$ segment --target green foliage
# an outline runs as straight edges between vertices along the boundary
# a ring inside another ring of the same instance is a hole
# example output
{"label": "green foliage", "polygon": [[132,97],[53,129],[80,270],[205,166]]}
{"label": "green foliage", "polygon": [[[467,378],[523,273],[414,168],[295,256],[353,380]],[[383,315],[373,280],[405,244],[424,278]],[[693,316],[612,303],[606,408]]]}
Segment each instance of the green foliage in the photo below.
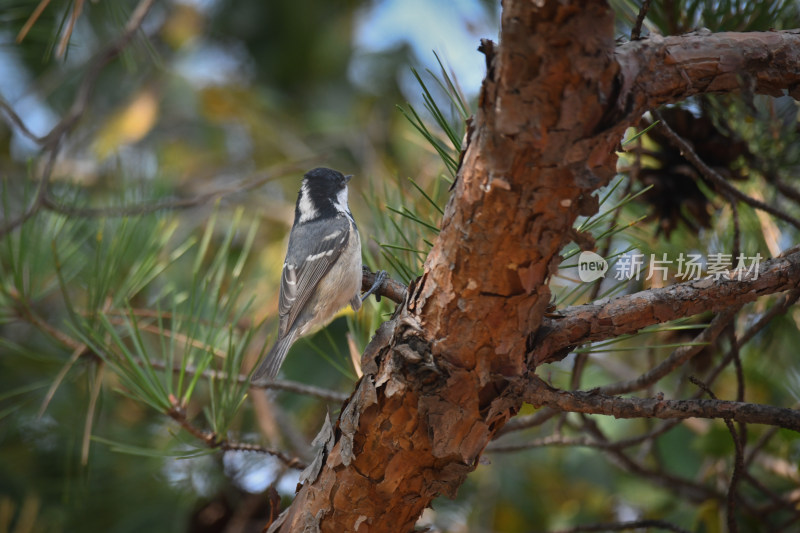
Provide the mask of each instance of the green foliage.
{"label": "green foliage", "polygon": [[[73,326],[79,339],[111,366],[124,387],[122,392],[166,415],[174,408],[182,409],[190,404],[206,371],[212,369],[204,410],[208,426],[216,434],[224,434],[244,401],[247,391],[247,380],[238,380],[244,358],[259,325],[237,328],[249,311],[252,299],[242,303],[243,268],[255,237],[256,225],[252,223],[246,234],[243,250],[236,257],[231,250],[231,243],[239,228],[242,212],[238,209],[217,249],[210,257],[209,244],[215,229],[216,215],[211,218],[201,239],[194,259],[190,284],[185,288],[177,284],[164,286],[151,305],[156,307],[156,313],[139,316],[141,312],[132,307],[134,297],[154,279],[156,274],[169,277],[164,271],[192,247],[195,241],[193,237],[164,253],[164,249],[173,232],[159,228],[166,221],[145,217],[134,220],[121,219],[109,247],[93,254],[98,258],[87,279],[89,313],[72,308]],[[104,288],[102,295],[116,294],[116,298],[97,297],[96,287]],[[138,259],[125,258],[124,250],[137,251]],[[111,273],[120,274],[122,283],[110,283]],[[71,300],[67,286],[62,284],[66,299]],[[166,262],[156,260],[162,254],[167,256]],[[122,265],[132,265],[128,271]]]}
{"label": "green foliage", "polygon": [[[58,257],[71,261],[69,265],[61,266],[61,276],[66,280],[72,281],[79,274],[79,266],[70,260],[78,255],[89,229],[83,221],[52,213],[47,213],[40,217],[36,217],[21,225],[18,231],[10,233],[0,244],[0,292],[10,301],[15,301],[23,305],[40,301],[53,293],[58,287],[58,279],[55,266]],[[11,219],[10,215],[13,211],[11,203],[16,202],[26,205],[32,201],[33,191],[26,187],[16,199],[7,180],[4,180],[2,194],[4,223],[8,223]]]}
{"label": "green foliage", "polygon": [[445,136],[446,140],[442,139],[420,116],[413,106],[408,103],[407,108],[398,106],[401,112],[436,152],[440,157],[445,165],[451,177],[455,178],[459,162],[458,158],[461,151],[461,142],[466,130],[466,122],[470,114],[465,98],[443,64],[440,58],[436,55],[440,70],[439,76],[430,70],[426,70],[442,91],[449,103],[449,114],[444,111],[417,70],[412,68],[413,75],[423,91],[423,97],[424,107],[432,118],[439,131]]}
{"label": "green foliage", "polygon": [[[409,178],[405,181],[398,180],[393,185],[393,190],[386,186],[380,195],[377,191],[372,191],[372,200],[368,199],[372,209],[372,220],[376,223],[382,258],[391,266],[390,272],[407,283],[421,274],[422,265],[439,230],[439,225],[448,191],[446,186],[452,184],[458,168],[462,140],[466,131],[466,122],[470,115],[469,106],[457,83],[449,73],[437,54],[436,57],[440,70],[438,74],[430,70],[425,71],[440,92],[445,104],[435,97],[433,89],[417,70],[412,69],[415,78],[422,91],[423,105],[430,119],[426,121],[411,103],[397,108],[427,144],[439,157],[450,177],[440,175],[424,183],[418,178]],[[379,198],[385,199],[383,208],[378,205]],[[373,257],[367,262],[371,266],[377,263]]]}
{"label": "green foliage", "polygon": [[[707,28],[713,32],[728,31],[767,31],[771,29],[777,30],[794,28],[800,14],[797,3],[790,0],[782,0],[771,2],[744,2],[733,0],[689,0],[681,2],[651,2],[645,25],[656,29],[663,35],[675,35],[693,31],[700,28]],[[618,30],[628,35],[638,13],[641,3],[628,0],[617,0],[612,3],[618,16]]]}
{"label": "green foliage", "polygon": [[[560,275],[567,283],[563,285],[556,283],[552,284],[556,297],[556,305],[572,305],[580,302],[592,293],[600,297],[606,297],[624,290],[627,284],[624,280],[617,281],[612,277],[613,271],[620,257],[636,248],[632,231],[646,216],[635,214],[634,199],[647,192],[646,188],[634,194],[619,188],[622,184],[627,183],[627,177],[621,176],[598,192],[599,212],[591,217],[580,217],[576,222],[576,232],[589,234],[593,240],[597,249],[607,253],[601,255],[610,264],[606,277],[590,283],[582,283],[576,280],[577,274],[572,269],[577,269],[578,262],[570,261],[581,253],[582,249],[577,243],[571,243],[563,249]],[[602,283],[607,280],[611,286],[602,291]],[[621,249],[612,249],[612,245],[618,245]]]}

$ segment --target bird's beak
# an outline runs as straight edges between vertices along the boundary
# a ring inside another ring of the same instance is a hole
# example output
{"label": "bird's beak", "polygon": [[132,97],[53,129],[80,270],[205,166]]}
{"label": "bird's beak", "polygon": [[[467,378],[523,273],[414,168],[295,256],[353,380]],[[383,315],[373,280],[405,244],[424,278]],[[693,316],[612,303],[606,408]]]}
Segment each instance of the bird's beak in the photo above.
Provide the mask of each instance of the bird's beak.
{"label": "bird's beak", "polygon": [[353,176],[354,175],[345,175],[344,178],[344,183],[346,184],[350,181]]}

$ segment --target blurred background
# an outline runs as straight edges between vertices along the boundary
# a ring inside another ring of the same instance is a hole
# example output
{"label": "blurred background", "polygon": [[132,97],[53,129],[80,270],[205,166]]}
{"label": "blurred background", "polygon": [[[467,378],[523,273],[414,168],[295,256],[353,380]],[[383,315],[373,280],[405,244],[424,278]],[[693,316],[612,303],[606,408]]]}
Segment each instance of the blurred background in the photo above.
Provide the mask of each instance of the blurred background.
{"label": "blurred background", "polygon": [[[346,310],[328,329],[293,347],[281,377],[322,388],[328,395],[281,390],[262,393],[211,380],[175,382],[171,367],[248,371],[275,333],[278,281],[301,175],[314,166],[328,166],[353,175],[349,201],[362,234],[366,264],[406,283],[417,275],[435,234],[455,168],[466,117],[472,113],[485,67],[478,40],[498,38],[499,2],[479,0],[328,1],[188,0],[157,1],[118,58],[95,72],[96,59],[123,33],[139,2],[0,0],[0,95],[31,131],[29,136],[7,121],[0,125],[0,166],[3,224],[25,216],[0,242],[0,532],[258,532],[276,498],[290,502],[300,471],[265,453],[209,449],[186,426],[213,430],[220,438],[279,449],[306,462],[313,456],[309,445],[327,413],[334,417],[357,376],[356,358],[393,305],[371,299],[358,316]],[[629,474],[591,449],[536,447],[516,453],[490,453],[453,500],[438,499],[419,524],[450,532],[520,532],[655,515],[704,531],[719,531],[721,506],[677,499],[671,489]],[[681,156],[653,135],[623,157],[620,177],[604,191],[606,219],[591,224],[604,238],[605,254],[722,250],[732,238],[731,215],[698,173],[687,172]],[[755,97],[750,99],[695,99],[669,112],[683,134],[717,140],[716,165],[753,192],[771,180],[794,179],[800,158],[795,101]],[[795,3],[666,2],[652,9],[644,32],[680,33],[704,26],[715,31],[799,27]],[[657,453],[663,467],[687,475],[724,476],[734,446],[722,424],[680,425],[642,454]],[[686,338],[672,330],[653,349],[629,338],[619,353],[598,347],[583,387],[636,373]],[[783,406],[800,400],[800,366],[781,355],[783,371],[746,358],[752,397]],[[796,231],[743,210],[741,237],[746,254],[769,256],[796,239]],[[643,288],[646,282],[577,285],[574,271],[552,282],[560,306]],[[781,490],[796,485],[800,446],[792,433],[780,431],[768,449],[787,469],[772,479]],[[788,315],[756,348],[783,354],[799,341],[795,315]],[[620,439],[650,428],[649,421],[601,421],[608,434]],[[616,2],[619,39],[628,35],[639,7],[636,2]],[[77,108],[76,119],[58,145],[34,142]],[[575,355],[547,370],[551,381],[568,385]],[[36,201],[40,176],[49,176],[47,209],[24,216]],[[76,107],[82,86],[96,72],[89,99]],[[551,420],[545,431],[569,430],[569,419]],[[604,231],[611,218],[625,233]],[[754,317],[770,305],[762,300],[752,308]],[[539,434],[536,428],[518,436],[520,442]]]}

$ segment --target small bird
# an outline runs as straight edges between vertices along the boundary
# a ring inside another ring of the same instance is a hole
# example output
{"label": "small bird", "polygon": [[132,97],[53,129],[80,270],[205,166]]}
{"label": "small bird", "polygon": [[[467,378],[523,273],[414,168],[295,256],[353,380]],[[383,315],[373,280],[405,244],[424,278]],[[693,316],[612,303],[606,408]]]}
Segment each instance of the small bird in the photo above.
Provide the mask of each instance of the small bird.
{"label": "small bird", "polygon": [[291,346],[298,338],[312,333],[325,326],[341,308],[349,303],[356,312],[360,309],[362,301],[360,294],[362,279],[361,245],[358,230],[348,205],[348,183],[352,176],[327,168],[316,168],[305,173],[298,196],[293,224],[281,277],[279,305],[279,330],[276,342],[251,378],[253,383],[265,383],[276,376]]}

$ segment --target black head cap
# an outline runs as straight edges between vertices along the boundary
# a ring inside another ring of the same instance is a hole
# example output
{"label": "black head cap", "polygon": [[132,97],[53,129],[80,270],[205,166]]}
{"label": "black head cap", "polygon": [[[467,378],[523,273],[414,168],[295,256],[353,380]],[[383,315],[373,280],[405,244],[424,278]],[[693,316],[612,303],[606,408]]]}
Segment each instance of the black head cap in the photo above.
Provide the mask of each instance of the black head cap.
{"label": "black head cap", "polygon": [[318,167],[307,172],[304,177],[304,181],[307,181],[315,187],[318,186],[322,187],[329,186],[334,190],[338,190],[345,186],[352,176],[346,176],[335,170],[323,167]]}
{"label": "black head cap", "polygon": [[[323,217],[334,216],[341,211],[342,207],[339,199],[341,194],[352,176],[343,174],[333,169],[318,167],[307,172],[304,176],[297,203],[296,219],[301,218],[307,220]],[[346,206],[346,196],[344,201]]]}

